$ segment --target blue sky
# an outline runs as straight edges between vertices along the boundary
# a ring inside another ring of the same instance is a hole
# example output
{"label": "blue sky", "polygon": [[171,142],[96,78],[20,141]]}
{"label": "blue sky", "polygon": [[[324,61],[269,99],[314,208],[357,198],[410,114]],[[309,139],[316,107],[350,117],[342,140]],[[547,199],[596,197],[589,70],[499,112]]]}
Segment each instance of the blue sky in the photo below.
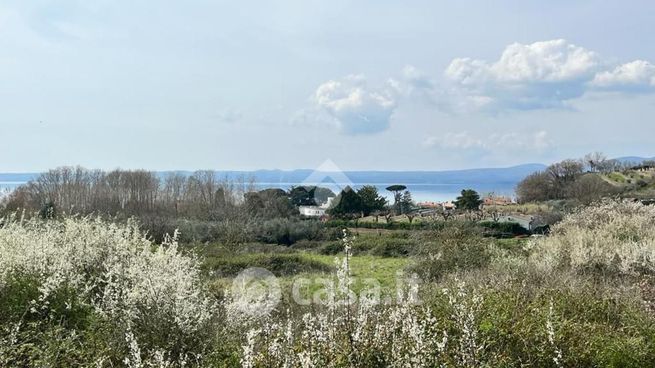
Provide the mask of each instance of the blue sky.
{"label": "blue sky", "polygon": [[0,172],[36,171],[62,165],[78,164],[92,168],[202,169],[314,168],[329,158],[344,170],[430,170],[511,165],[529,162],[547,162],[600,150],[611,156],[635,155],[654,156],[655,123],[655,1],[370,1],[179,1],[5,0],[0,5]]}

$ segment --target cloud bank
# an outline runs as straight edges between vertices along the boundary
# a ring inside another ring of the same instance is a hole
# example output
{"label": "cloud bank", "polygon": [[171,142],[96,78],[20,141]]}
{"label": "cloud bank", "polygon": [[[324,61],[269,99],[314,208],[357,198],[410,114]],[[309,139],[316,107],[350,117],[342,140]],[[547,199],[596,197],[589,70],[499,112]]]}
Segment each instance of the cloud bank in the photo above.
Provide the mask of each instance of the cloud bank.
{"label": "cloud bank", "polygon": [[446,85],[451,91],[449,98],[451,105],[454,101],[460,107],[467,107],[471,110],[484,110],[496,112],[506,110],[526,110],[562,108],[570,101],[583,96],[586,92],[609,90],[619,92],[652,92],[655,85],[655,66],[645,61],[639,60],[620,65],[612,68],[610,63],[595,52],[561,39],[526,44],[515,43],[506,47],[496,62],[467,58],[455,58],[444,72]]}
{"label": "cloud bank", "polygon": [[637,60],[635,61],[620,65],[610,71],[605,71],[597,74],[592,81],[591,85],[600,89],[632,91],[652,91],[655,87],[655,65],[643,60]]}
{"label": "cloud bank", "polygon": [[655,93],[655,65],[647,61],[637,60],[618,65],[611,63],[595,52],[561,39],[524,44],[516,43],[507,46],[495,62],[465,57],[453,59],[443,73],[441,80],[432,79],[429,75],[410,65],[405,67],[397,77],[389,78],[382,87],[374,88],[369,86],[365,77],[361,75],[351,75],[341,79],[330,80],[318,86],[312,98],[312,107],[315,118],[305,116],[304,120],[324,120],[317,115],[327,114],[340,131],[346,134],[372,134],[388,129],[393,115],[398,106],[408,101],[425,103],[447,112],[459,114],[481,112],[494,114],[511,111],[569,108],[571,102],[591,92],[636,93]]}

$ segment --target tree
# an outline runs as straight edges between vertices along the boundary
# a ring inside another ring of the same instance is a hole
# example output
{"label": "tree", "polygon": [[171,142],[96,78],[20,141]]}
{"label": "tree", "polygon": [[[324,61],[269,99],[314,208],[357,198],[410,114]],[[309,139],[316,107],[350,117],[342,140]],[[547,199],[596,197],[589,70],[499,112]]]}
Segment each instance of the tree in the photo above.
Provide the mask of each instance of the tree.
{"label": "tree", "polygon": [[584,164],[579,160],[568,159],[551,165],[547,168],[546,172],[550,175],[554,191],[555,199],[565,198],[567,186],[574,182],[584,171]]}
{"label": "tree", "polygon": [[55,204],[51,201],[47,201],[42,207],[39,212],[39,216],[43,219],[52,219],[56,217],[56,208]]}
{"label": "tree", "polygon": [[384,214],[385,220],[385,221],[387,224],[391,224],[393,221],[393,212],[391,211],[389,211]]}
{"label": "tree", "polygon": [[437,217],[435,216],[439,215],[442,217],[444,221],[448,221],[454,215],[452,210],[444,208],[445,207],[441,206],[436,209],[434,215],[433,213],[433,217]]}
{"label": "tree", "polygon": [[251,217],[258,217],[267,219],[280,218],[288,218],[298,213],[298,209],[292,204],[286,192],[280,189],[265,189],[258,192],[249,192],[244,195],[244,205],[247,212]]}
{"label": "tree", "polygon": [[402,185],[392,185],[388,187],[387,186],[386,190],[394,193],[394,209],[397,214],[401,213],[400,202],[401,204],[402,195],[402,191],[406,190],[407,188],[406,186]]}
{"label": "tree", "polygon": [[615,159],[610,159],[612,160],[606,160],[601,162],[597,164],[597,169],[599,172],[606,173],[610,173],[616,171],[622,171],[626,165],[620,161]]}
{"label": "tree", "polygon": [[296,206],[312,206],[316,205],[315,197],[315,193],[316,187],[310,186],[309,187],[303,186],[293,186],[289,191],[289,196],[292,203]]}
{"label": "tree", "polygon": [[517,198],[519,203],[523,203],[548,200],[555,198],[553,184],[550,175],[544,171],[545,172],[537,172],[529,175],[518,183],[516,190]]}
{"label": "tree", "polygon": [[385,198],[379,195],[376,187],[371,185],[365,185],[357,191],[357,193],[361,200],[361,208],[365,217],[375,212],[383,210],[387,202]]}
{"label": "tree", "polygon": [[314,199],[317,205],[327,203],[329,198],[333,198],[336,197],[335,193],[330,189],[329,188],[321,187],[314,187]]}
{"label": "tree", "polygon": [[171,204],[174,209],[174,214],[176,218],[179,214],[179,206],[180,202],[185,195],[184,191],[187,178],[183,175],[179,173],[171,173],[166,176],[164,183],[162,198],[167,204]]}
{"label": "tree", "polygon": [[348,186],[341,191],[334,201],[334,205],[328,209],[328,213],[333,216],[338,217],[359,217],[362,213],[362,202],[361,198],[358,193],[353,190]]}
{"label": "tree", "polygon": [[577,200],[584,204],[589,204],[602,198],[616,193],[617,189],[597,175],[595,174],[585,174],[579,178],[567,188],[567,197]]}
{"label": "tree", "polygon": [[500,213],[497,202],[496,196],[494,192],[492,192],[487,195],[487,197],[489,200],[490,204],[488,205],[484,205],[482,209],[483,209],[484,213],[488,214],[494,222],[498,222],[500,217]]}
{"label": "tree", "polygon": [[590,153],[585,156],[583,160],[588,166],[590,171],[593,172],[601,171],[601,169],[604,165],[605,161],[607,161],[607,157],[603,153],[599,152],[593,152],[595,153]]}
{"label": "tree", "polygon": [[412,197],[410,192],[406,190],[403,194],[400,200],[400,213],[402,214],[406,214],[406,215],[412,212],[414,207],[414,205]]}
{"label": "tree", "polygon": [[475,190],[471,189],[466,189],[461,191],[461,195],[456,199],[455,204],[458,210],[476,211],[479,210],[481,205],[483,202],[480,198],[479,194]]}
{"label": "tree", "polygon": [[384,215],[385,214],[384,210],[376,210],[371,213],[371,215],[375,217],[375,222],[378,223],[379,221],[379,217]]}
{"label": "tree", "polygon": [[569,188],[584,172],[584,163],[580,160],[565,160],[551,165],[544,171],[531,174],[521,181],[517,186],[516,190],[519,202],[523,203],[534,201],[542,201],[556,199],[563,199],[568,198]]}

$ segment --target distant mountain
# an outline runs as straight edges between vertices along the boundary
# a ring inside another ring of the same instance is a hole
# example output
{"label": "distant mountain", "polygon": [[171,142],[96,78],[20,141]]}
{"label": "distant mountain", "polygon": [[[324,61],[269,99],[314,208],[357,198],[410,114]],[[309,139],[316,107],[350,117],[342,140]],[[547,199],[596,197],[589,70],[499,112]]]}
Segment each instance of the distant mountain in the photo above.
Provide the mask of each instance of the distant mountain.
{"label": "distant mountain", "polygon": [[0,173],[0,182],[8,182],[23,183],[31,180],[35,178],[40,174],[36,173]]}
{"label": "distant mountain", "polygon": [[655,157],[651,158],[647,158],[634,156],[628,156],[624,157],[621,157],[614,159],[622,163],[628,163],[639,164],[643,162],[644,161],[651,160],[655,160]]}
{"label": "distant mountain", "polygon": [[[511,185],[517,183],[526,176],[537,171],[543,170],[546,166],[542,164],[527,164],[505,168],[489,168],[443,171],[348,171],[342,172],[348,180],[353,183],[388,184],[459,184],[474,183],[483,185],[494,184]],[[221,172],[221,175],[231,178],[242,176],[255,178],[257,182],[272,183],[300,183],[306,180],[315,171],[306,169],[288,171],[278,170],[261,170],[249,172],[243,171],[229,171]],[[322,172],[318,177],[338,178],[342,173]]]}
{"label": "distant mountain", "polygon": [[[543,170],[546,166],[542,164],[526,164],[504,168],[488,168],[442,171],[347,171],[342,173],[351,183],[388,184],[441,184],[448,185],[452,184],[461,185],[471,184],[486,185],[513,186],[526,176],[537,171]],[[297,170],[217,171],[218,176],[233,179],[241,177],[248,178],[253,178],[260,183],[302,183],[315,171],[308,169],[299,169]],[[15,173],[6,174],[0,173],[0,182],[26,182],[38,176],[36,173]],[[157,173],[159,177],[164,177],[171,173],[179,173],[185,175],[191,175],[193,171],[166,171]],[[341,173],[325,172],[318,176],[330,178],[337,178],[342,177]]]}

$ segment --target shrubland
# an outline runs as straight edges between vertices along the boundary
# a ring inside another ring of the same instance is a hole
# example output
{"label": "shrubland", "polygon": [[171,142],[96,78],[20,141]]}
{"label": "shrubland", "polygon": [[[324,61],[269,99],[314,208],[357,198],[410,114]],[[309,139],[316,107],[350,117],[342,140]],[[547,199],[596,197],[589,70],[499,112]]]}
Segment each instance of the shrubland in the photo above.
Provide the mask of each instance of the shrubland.
{"label": "shrubland", "polygon": [[33,365],[60,366],[97,364],[101,366],[124,363],[131,367],[150,362],[161,364],[168,362],[192,362],[201,358],[212,341],[213,333],[209,328],[216,302],[205,296],[197,260],[179,255],[175,236],[169,237],[159,246],[143,237],[136,224],[119,225],[88,218],[67,218],[61,221],[24,220],[10,216],[0,228],[0,320],[3,328],[0,361],[2,366],[29,366]]}
{"label": "shrubland", "polygon": [[533,262],[546,272],[552,272],[556,269],[565,269],[581,273],[595,273],[621,275],[655,274],[655,207],[642,205],[635,202],[627,202],[605,201],[588,207],[583,210],[568,216],[561,222],[553,227],[550,237],[534,242],[531,254]]}
{"label": "shrubland", "polygon": [[[0,227],[0,366],[36,366],[163,367],[186,366],[221,367],[493,367],[533,366],[538,367],[642,367],[655,366],[655,286],[653,259],[655,248],[655,208],[636,203],[609,201],[578,208],[553,227],[550,235],[536,238],[496,239],[484,236],[483,229],[468,222],[448,221],[436,228],[419,231],[387,231],[379,233],[347,234],[339,240],[300,240],[290,246],[257,243],[178,245],[175,234],[159,244],[148,239],[136,223],[113,223],[95,218],[67,217],[53,220],[6,218]],[[285,289],[280,304],[258,315],[241,316],[240,302],[229,292],[215,289],[230,285],[230,278],[241,268],[254,266],[269,268],[281,278],[283,289],[299,277],[329,279],[333,283],[321,290],[324,303],[298,305]],[[356,284],[357,278],[380,277],[373,265],[398,260],[394,265],[402,284],[382,294],[382,300]]]}
{"label": "shrubland", "polygon": [[581,159],[569,159],[549,165],[545,170],[531,174],[518,183],[516,191],[519,203],[529,203],[562,200],[570,202],[575,205],[587,205],[604,198],[618,197],[623,198],[638,198],[651,199],[655,193],[655,178],[652,172],[641,170],[642,165],[651,166],[654,162],[646,161],[641,163],[621,162],[614,160],[608,160],[602,153],[589,154]]}

